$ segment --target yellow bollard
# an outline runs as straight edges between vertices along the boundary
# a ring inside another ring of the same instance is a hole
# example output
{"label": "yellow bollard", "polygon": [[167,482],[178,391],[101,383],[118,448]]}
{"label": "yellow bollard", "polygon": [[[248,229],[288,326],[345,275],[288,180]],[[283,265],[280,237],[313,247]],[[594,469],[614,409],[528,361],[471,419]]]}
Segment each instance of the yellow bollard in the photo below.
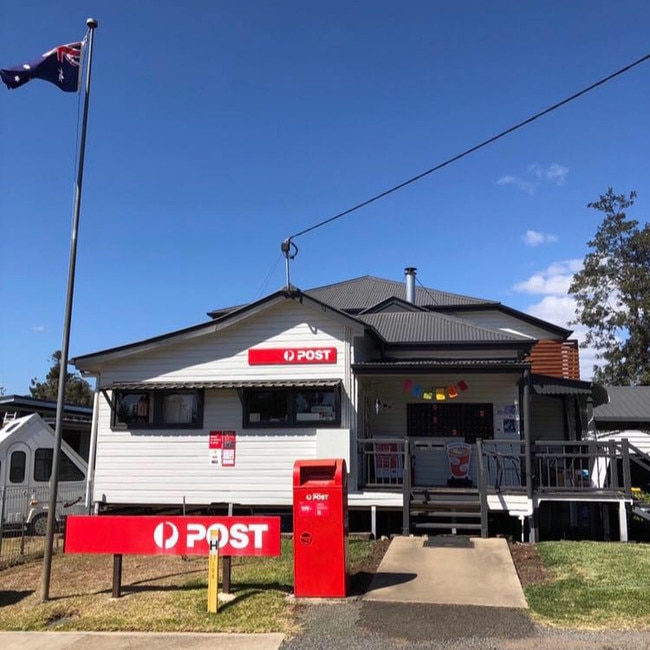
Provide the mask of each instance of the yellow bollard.
{"label": "yellow bollard", "polygon": [[208,598],[207,609],[208,613],[217,613],[218,607],[218,585],[219,563],[219,534],[218,530],[209,529],[209,555],[208,578]]}

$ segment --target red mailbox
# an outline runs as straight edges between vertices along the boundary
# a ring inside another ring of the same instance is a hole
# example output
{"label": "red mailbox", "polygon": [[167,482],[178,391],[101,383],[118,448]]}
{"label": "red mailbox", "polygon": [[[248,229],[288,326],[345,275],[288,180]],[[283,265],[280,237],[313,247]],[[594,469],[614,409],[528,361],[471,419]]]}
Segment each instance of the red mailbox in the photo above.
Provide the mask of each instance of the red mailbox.
{"label": "red mailbox", "polygon": [[348,523],[346,462],[342,459],[314,460],[299,460],[295,462],[293,476],[293,528],[294,550],[294,596],[299,597],[346,597],[349,572],[348,559]]}

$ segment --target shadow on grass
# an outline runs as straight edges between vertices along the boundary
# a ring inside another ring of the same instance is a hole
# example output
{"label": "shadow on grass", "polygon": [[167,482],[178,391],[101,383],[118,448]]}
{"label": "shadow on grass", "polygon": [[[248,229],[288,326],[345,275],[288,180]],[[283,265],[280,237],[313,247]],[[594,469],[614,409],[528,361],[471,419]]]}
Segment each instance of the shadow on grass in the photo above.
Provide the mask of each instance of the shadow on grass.
{"label": "shadow on grass", "polygon": [[[188,591],[207,590],[207,583],[198,581],[192,581],[182,585],[159,585],[143,584],[160,578],[154,578],[133,583],[121,585],[121,597],[132,594],[145,593],[166,592],[170,593]],[[243,582],[234,584],[231,590],[233,602],[223,603],[224,608],[229,604],[235,604],[255,594],[267,591],[276,591],[290,595],[293,591],[292,586],[285,583],[247,583]],[[112,587],[88,593],[67,594],[49,598],[53,601],[63,601],[70,598],[108,594],[112,594]],[[29,596],[34,591],[24,593]],[[173,577],[174,574],[165,577]],[[178,575],[188,575],[184,573]],[[220,588],[219,593],[223,593]]]}
{"label": "shadow on grass", "polygon": [[19,591],[11,590],[9,591],[0,591],[0,607],[13,605],[28,597],[34,593],[34,590],[26,591]]}

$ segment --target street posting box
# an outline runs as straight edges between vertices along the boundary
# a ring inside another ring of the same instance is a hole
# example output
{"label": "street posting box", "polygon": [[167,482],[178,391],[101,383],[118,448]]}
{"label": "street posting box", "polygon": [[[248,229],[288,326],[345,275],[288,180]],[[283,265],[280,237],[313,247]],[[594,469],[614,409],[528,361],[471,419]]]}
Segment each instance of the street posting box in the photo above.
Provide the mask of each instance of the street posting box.
{"label": "street posting box", "polygon": [[345,459],[319,459],[315,460],[299,460],[295,462],[293,474],[293,529],[294,551],[294,597],[346,597],[349,573],[348,544],[347,473]]}

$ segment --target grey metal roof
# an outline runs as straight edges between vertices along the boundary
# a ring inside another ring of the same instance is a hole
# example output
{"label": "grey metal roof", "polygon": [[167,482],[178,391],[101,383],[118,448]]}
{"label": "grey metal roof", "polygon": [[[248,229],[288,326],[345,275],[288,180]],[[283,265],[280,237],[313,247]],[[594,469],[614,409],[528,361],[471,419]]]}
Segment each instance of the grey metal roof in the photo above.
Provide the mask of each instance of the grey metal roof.
{"label": "grey metal roof", "polygon": [[179,390],[202,389],[227,389],[252,387],[267,388],[300,387],[312,387],[316,388],[337,386],[341,383],[341,379],[298,379],[276,380],[263,379],[255,380],[192,381],[188,382],[171,381],[163,382],[115,382],[100,387],[100,390]]}
{"label": "grey metal roof", "polygon": [[425,374],[446,371],[450,369],[456,370],[484,372],[492,370],[506,370],[519,371],[530,367],[529,363],[515,359],[429,359],[407,360],[394,359],[390,360],[373,361],[357,363],[352,366],[355,373],[359,375],[368,374],[398,374],[402,372]]}
{"label": "grey metal roof", "polygon": [[421,343],[431,344],[436,343],[446,344],[457,343],[535,343],[531,338],[513,333],[478,326],[464,320],[455,317],[429,312],[417,312],[394,312],[357,315],[357,318],[372,326],[387,343],[402,343],[406,344]]}
{"label": "grey metal roof", "polygon": [[634,422],[650,421],[650,386],[606,386],[610,401],[593,410],[596,420],[603,422],[609,421]]}
{"label": "grey metal roof", "polygon": [[539,395],[548,395],[552,396],[563,395],[577,395],[592,396],[594,408],[606,402],[607,398],[607,392],[604,387],[596,383],[584,381],[551,377],[551,376],[531,374],[531,383],[533,392]]}
{"label": "grey metal roof", "polygon": [[[307,290],[303,292],[342,311],[361,311],[369,308],[392,297],[406,300],[406,289],[405,282],[392,281],[367,275],[358,278]],[[495,302],[482,299],[445,292],[429,288],[415,287],[415,305],[427,307],[465,305],[490,304]]]}

